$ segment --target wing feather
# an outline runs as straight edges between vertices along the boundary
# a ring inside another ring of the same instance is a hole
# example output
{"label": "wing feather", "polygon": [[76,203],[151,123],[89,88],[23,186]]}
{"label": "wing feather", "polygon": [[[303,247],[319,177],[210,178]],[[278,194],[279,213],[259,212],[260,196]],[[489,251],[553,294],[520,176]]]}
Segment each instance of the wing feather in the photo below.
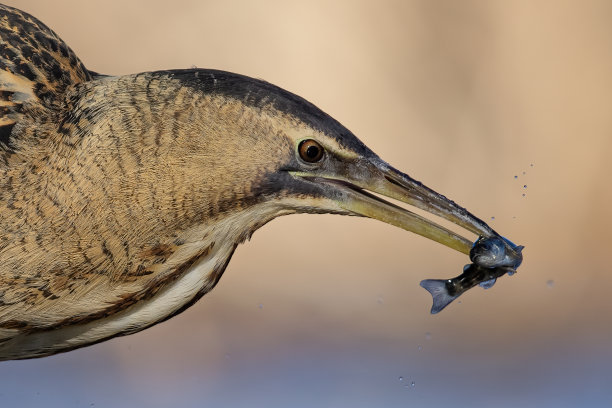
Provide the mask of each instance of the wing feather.
{"label": "wing feather", "polygon": [[[0,144],[10,148],[12,140],[20,136],[15,125],[21,120],[28,116],[28,112],[35,112],[43,108],[49,110],[59,109],[60,102],[67,87],[82,82],[92,80],[92,75],[69,47],[50,29],[36,18],[20,10],[0,4]],[[33,109],[24,109],[24,103],[34,107]]]}

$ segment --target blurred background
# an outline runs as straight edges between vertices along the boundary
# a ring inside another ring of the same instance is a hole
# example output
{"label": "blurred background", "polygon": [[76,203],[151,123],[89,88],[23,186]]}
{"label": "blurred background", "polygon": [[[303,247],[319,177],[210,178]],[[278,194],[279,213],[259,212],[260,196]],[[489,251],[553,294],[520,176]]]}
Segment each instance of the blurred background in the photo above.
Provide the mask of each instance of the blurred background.
{"label": "blurred background", "polygon": [[0,405],[61,407],[208,406],[235,407],[552,407],[603,406],[612,402],[612,270],[606,258],[610,257],[612,143],[612,1],[431,1],[427,0],[395,1],[132,1],[24,0],[6,2],[38,17],[60,35],[92,71],[118,75],[160,69],[197,67],[227,70],[267,80],[308,99],[343,123],[386,161],[461,204],[515,242],[526,246],[524,263],[517,275],[501,278],[491,290],[473,289],[438,315],[430,315],[431,296],[417,284],[424,278],[448,278],[458,275],[467,258],[433,242],[379,222],[349,217],[309,215],[284,217],[265,226],[239,248],[218,286],[184,314],[143,332],[65,354],[36,360],[0,363]]}

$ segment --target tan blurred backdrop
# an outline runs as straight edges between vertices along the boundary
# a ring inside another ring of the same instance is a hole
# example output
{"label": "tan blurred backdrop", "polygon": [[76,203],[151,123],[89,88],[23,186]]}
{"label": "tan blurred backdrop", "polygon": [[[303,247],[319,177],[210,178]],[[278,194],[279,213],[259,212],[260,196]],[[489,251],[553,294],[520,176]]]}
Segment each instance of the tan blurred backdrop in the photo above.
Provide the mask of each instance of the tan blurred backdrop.
{"label": "tan blurred backdrop", "polygon": [[612,350],[612,271],[609,265],[612,143],[612,1],[428,1],[128,1],[24,0],[5,2],[39,17],[69,44],[90,70],[113,75],[193,66],[226,70],[264,79],[305,97],[339,120],[385,160],[470,209],[511,240],[526,246],[524,264],[516,276],[503,278],[490,290],[473,289],[439,315],[429,315],[430,297],[418,284],[421,279],[455,277],[467,259],[439,245],[375,221],[335,216],[294,216],[278,219],[254,234],[252,241],[240,247],[216,289],[179,317],[138,334],[51,358],[0,364],[0,404],[63,406],[229,406],[260,407],[505,406],[592,406],[612,401]]}

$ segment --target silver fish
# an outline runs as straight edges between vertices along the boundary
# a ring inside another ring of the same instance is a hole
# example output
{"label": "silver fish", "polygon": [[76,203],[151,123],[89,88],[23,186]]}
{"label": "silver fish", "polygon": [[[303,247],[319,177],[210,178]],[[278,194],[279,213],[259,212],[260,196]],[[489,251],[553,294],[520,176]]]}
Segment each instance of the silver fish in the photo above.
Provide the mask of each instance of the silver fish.
{"label": "silver fish", "polygon": [[463,293],[477,285],[487,289],[492,287],[498,278],[505,274],[513,275],[522,262],[522,252],[523,246],[517,246],[505,238],[498,236],[480,237],[474,244],[470,252],[470,259],[473,263],[464,266],[463,273],[455,278],[443,280],[429,279],[421,281],[420,285],[432,295],[433,303],[431,310],[432,315],[438,313]]}

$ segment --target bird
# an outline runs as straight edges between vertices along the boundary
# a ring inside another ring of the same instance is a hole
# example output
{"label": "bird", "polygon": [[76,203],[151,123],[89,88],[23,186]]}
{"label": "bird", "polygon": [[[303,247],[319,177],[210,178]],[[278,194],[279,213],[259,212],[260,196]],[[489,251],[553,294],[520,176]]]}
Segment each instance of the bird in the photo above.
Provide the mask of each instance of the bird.
{"label": "bird", "polygon": [[216,286],[238,245],[249,239],[253,232],[277,217],[300,213],[327,213],[373,218],[423,236],[468,255],[472,241],[402,206],[387,201],[382,195],[439,216],[480,237],[496,235],[491,227],[459,205],[385,162],[344,126],[305,99],[265,81],[220,70],[197,68],[167,70],[116,76],[89,71],[71,49],[45,24],[23,11],[0,4],[0,360],[25,359],[53,355],[143,330],[183,312]]}

